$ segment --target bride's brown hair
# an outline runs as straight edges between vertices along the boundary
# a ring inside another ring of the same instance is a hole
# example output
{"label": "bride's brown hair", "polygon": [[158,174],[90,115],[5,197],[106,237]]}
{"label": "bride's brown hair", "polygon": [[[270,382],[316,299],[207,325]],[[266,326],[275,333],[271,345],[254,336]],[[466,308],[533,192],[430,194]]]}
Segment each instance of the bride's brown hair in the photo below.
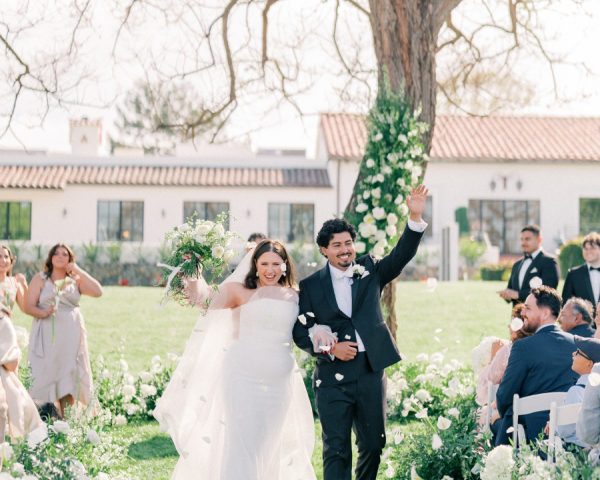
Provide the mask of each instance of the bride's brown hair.
{"label": "bride's brown hair", "polygon": [[264,253],[271,252],[275,253],[282,258],[286,267],[285,275],[281,276],[278,282],[281,286],[293,287],[295,284],[295,277],[296,275],[294,265],[285,248],[279,241],[267,239],[260,242],[256,247],[252,256],[250,269],[244,281],[244,286],[249,289],[256,289],[258,286],[257,267],[256,265],[258,260]]}

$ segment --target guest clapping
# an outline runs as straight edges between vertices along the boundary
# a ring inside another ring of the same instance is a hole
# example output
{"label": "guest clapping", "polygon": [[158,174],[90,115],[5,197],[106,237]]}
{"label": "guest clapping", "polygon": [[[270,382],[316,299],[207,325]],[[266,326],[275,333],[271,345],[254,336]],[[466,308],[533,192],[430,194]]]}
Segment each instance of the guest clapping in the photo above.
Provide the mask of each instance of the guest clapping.
{"label": "guest clapping", "polygon": [[100,298],[102,291],[100,283],[75,263],[75,255],[67,245],[57,244],[51,248],[46,261],[44,271],[33,278],[27,296],[27,313],[34,316],[30,340],[29,360],[32,371],[32,384],[30,392],[33,398],[40,403],[56,403],[60,413],[64,416],[65,407],[79,402],[85,406],[91,402],[92,379],[84,320],[79,307],[79,301],[82,294]]}
{"label": "guest clapping", "polygon": [[11,316],[15,303],[23,310],[25,303],[25,295],[27,291],[27,283],[25,277],[20,274],[12,277],[12,269],[15,259],[10,249],[6,246],[0,244],[0,443],[4,442],[6,433],[13,439],[22,437],[42,424],[34,403],[19,379],[17,372],[21,357],[21,351],[18,345],[16,333],[12,323]]}
{"label": "guest clapping", "polygon": [[588,338],[594,336],[595,332],[591,326],[592,322],[593,308],[591,304],[582,298],[572,297],[565,304],[562,309],[558,319],[560,325],[563,331],[570,333],[570,334]]}

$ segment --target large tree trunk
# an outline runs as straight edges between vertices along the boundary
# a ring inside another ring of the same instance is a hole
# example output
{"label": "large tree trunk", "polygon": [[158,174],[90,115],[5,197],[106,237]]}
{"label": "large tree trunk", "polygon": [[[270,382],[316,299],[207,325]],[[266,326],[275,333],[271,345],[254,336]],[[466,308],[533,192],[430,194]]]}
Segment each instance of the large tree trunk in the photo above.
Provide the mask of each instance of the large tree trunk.
{"label": "large tree trunk", "polygon": [[[435,57],[438,33],[445,19],[461,0],[369,0],[375,52],[378,64],[378,79],[380,87],[387,81],[393,90],[403,90],[413,109],[421,108],[421,120],[429,124],[430,128],[423,139],[426,151],[430,151],[435,119],[436,95],[437,88],[435,66]],[[387,324],[394,338],[396,338],[397,323],[395,307],[396,289],[395,282],[391,282],[384,288],[382,302]],[[427,166],[423,165],[423,175]]]}

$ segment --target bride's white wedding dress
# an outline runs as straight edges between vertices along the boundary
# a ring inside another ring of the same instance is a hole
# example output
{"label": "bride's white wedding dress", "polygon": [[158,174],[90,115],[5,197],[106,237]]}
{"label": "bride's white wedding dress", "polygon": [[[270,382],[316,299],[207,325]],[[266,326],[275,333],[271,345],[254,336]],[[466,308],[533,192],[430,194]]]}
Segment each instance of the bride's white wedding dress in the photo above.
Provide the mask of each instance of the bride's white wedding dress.
{"label": "bride's white wedding dress", "polygon": [[314,425],[309,399],[292,351],[292,328],[298,314],[298,297],[294,290],[281,287],[262,287],[257,290],[246,304],[234,310],[210,310],[198,320],[182,358],[154,413],[161,425],[172,437],[180,456],[172,479],[183,480],[310,480],[316,478],[311,463],[314,440]]}

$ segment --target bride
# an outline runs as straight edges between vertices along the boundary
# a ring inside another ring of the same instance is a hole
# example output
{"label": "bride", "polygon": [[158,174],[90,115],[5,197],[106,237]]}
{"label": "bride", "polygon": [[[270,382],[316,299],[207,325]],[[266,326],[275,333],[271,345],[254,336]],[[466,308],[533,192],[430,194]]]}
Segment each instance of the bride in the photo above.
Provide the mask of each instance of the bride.
{"label": "bride", "polygon": [[[163,429],[171,435],[180,456],[172,478],[179,480],[308,480],[316,478],[311,463],[314,440],[314,427],[310,402],[292,352],[292,329],[298,314],[298,295],[294,288],[294,268],[284,246],[276,241],[264,240],[244,258],[234,273],[221,284],[217,291],[211,290],[203,279],[189,283],[187,290],[191,302],[199,305],[210,299],[209,311],[200,317],[191,335],[182,358],[154,412]],[[330,345],[334,342],[334,337],[323,333],[318,343]]]}

